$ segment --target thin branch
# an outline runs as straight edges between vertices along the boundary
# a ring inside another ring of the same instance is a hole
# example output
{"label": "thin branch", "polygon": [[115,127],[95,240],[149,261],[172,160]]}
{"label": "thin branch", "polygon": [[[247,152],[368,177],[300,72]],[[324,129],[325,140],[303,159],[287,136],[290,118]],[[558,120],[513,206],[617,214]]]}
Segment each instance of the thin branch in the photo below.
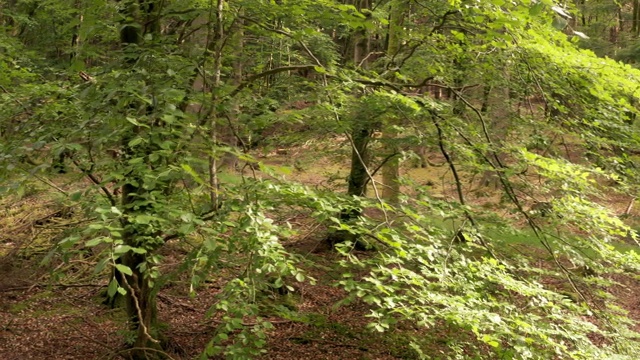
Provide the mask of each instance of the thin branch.
{"label": "thin branch", "polygon": [[30,290],[34,288],[39,288],[54,287],[64,289],[72,288],[93,287],[104,287],[106,284],[31,284],[33,285],[7,288],[0,289],[0,292],[8,292],[19,291]]}
{"label": "thin branch", "polygon": [[[461,181],[459,175],[450,155],[446,149],[444,145],[444,137],[442,129],[435,117],[433,119],[434,126],[436,127],[438,136],[438,144],[441,151],[454,177],[457,192],[460,204],[464,206],[466,205],[462,188]],[[467,212],[467,216],[470,220],[471,224],[475,226],[474,222],[470,215]]]}
{"label": "thin branch", "polygon": [[[348,132],[345,131],[345,135],[349,141],[351,146],[359,161],[363,167],[367,176],[373,187],[375,196],[385,217],[385,223],[390,224],[389,218],[386,209],[385,204],[381,197],[372,174],[369,170],[362,156],[358,150],[353,139]],[[332,106],[336,119],[339,123],[339,116],[336,110],[335,111],[335,106]],[[333,105],[333,99],[329,96],[330,101],[332,105]]]}
{"label": "thin branch", "polygon": [[446,22],[448,16],[460,13],[460,10],[455,9],[457,10],[450,10],[443,14],[440,24],[439,24],[433,28],[429,34],[429,36],[435,34],[435,33],[443,28]]}
{"label": "thin branch", "polygon": [[73,159],[72,161],[75,166],[89,179],[102,190],[109,202],[113,206],[117,206],[117,202],[114,196],[101,182],[93,173],[88,170],[84,169],[77,161],[78,160]]}
{"label": "thin branch", "polygon": [[285,36],[297,42],[302,46],[305,51],[315,62],[317,66],[324,67],[324,66],[303,41],[295,38],[292,34],[284,30],[271,28],[253,19],[243,16],[239,16],[240,18],[248,21],[255,24],[260,27],[268,31],[274,32]]}
{"label": "thin branch", "polygon": [[[399,152],[395,152],[385,157],[379,165],[371,172],[371,176],[375,176],[376,173],[389,161],[394,157],[400,154]],[[365,185],[369,183],[369,179],[366,180]]]}
{"label": "thin branch", "polygon": [[51,187],[66,196],[69,196],[67,192],[59,187],[55,184],[49,180],[34,173],[32,173],[21,167],[17,167],[21,170],[45,184]]}
{"label": "thin branch", "polygon": [[357,66],[359,68],[361,68],[366,61],[372,56],[375,55],[379,55],[384,54],[384,52],[378,51],[376,52],[369,52],[360,62]]}
{"label": "thin branch", "polygon": [[[497,166],[493,166],[504,189],[511,201],[515,204],[519,211],[525,218],[530,227],[543,246],[552,257],[555,264],[564,273],[565,277],[569,282],[574,291],[587,303],[586,296],[577,286],[571,274],[566,267],[561,264],[551,245],[546,237],[540,230],[539,226],[523,208],[509,181],[506,178],[503,171],[507,168],[501,161],[495,150],[490,150],[496,162]],[[483,134],[490,146],[493,146],[484,118],[479,110],[475,107],[465,98],[458,92],[451,88],[449,89],[469,108],[476,114],[481,123]]]}
{"label": "thin branch", "polygon": [[313,69],[317,66],[315,65],[293,65],[289,66],[285,66],[274,68],[252,76],[248,78],[239,85],[232,91],[229,93],[228,97],[231,98],[235,97],[236,95],[250,84],[256,80],[270,75],[282,72],[294,70]]}

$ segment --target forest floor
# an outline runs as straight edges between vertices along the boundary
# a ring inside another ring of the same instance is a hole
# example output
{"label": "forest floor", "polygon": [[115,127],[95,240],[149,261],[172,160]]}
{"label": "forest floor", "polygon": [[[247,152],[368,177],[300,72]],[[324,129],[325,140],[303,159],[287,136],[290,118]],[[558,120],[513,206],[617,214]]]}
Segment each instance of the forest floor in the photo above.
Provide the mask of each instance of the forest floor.
{"label": "forest floor", "polygon": [[[41,189],[30,194],[21,194],[20,200],[2,200],[7,207],[4,214],[0,214],[0,359],[14,360],[29,359],[116,359],[123,344],[123,325],[125,320],[122,311],[101,304],[106,281],[103,276],[90,274],[95,261],[91,258],[57,264],[57,270],[65,270],[68,277],[52,281],[53,268],[40,266],[47,249],[46,241],[57,240],[64,236],[64,230],[56,225],[68,221],[64,211],[42,194],[48,190]],[[347,294],[335,285],[340,273],[330,270],[341,256],[322,247],[324,231],[305,219],[297,220],[310,231],[297,238],[288,239],[284,245],[288,250],[302,255],[320,266],[307,269],[309,275],[318,279],[318,284],[296,283],[294,292],[279,301],[288,303],[300,312],[301,317],[295,320],[271,317],[275,329],[270,331],[265,353],[260,359],[415,359],[407,335],[415,331],[408,327],[397,333],[375,333],[367,329],[369,307],[358,301],[336,306]],[[199,288],[195,297],[189,296],[188,280],[180,279],[165,286],[158,295],[159,318],[166,326],[167,350],[173,359],[194,359],[214,335],[218,320],[205,315],[212,305],[212,301],[226,279],[220,278]],[[618,276],[619,285],[609,288],[620,306],[628,311],[631,318],[640,323],[640,280]],[[343,168],[326,163],[295,173],[296,179],[313,186],[344,186]],[[443,327],[435,327],[427,334],[422,334],[430,342],[432,358],[437,359],[451,337],[466,335],[450,333]],[[440,183],[446,175],[446,168],[413,171],[412,177],[422,183]],[[166,264],[179,264],[182,248],[170,245],[162,249]],[[618,213],[626,207],[626,199],[613,199],[611,205]],[[283,157],[273,165],[287,165],[290,161]],[[446,196],[453,190],[442,187],[442,195]],[[329,178],[339,179],[332,183]]]}

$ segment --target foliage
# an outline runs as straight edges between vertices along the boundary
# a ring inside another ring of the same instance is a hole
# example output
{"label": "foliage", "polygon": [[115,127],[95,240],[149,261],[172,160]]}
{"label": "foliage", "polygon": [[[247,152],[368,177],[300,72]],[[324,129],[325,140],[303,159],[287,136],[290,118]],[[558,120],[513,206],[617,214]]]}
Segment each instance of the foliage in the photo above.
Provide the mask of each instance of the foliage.
{"label": "foliage", "polygon": [[[252,358],[261,355],[272,327],[262,293],[279,289],[295,290],[294,282],[315,281],[305,273],[303,259],[284,248],[283,241],[298,234],[284,214],[301,214],[350,237],[340,244],[342,279],[336,284],[350,293],[345,302],[361,300],[370,306],[370,330],[383,332],[407,322],[427,334],[440,326],[465,335],[449,340],[447,358],[508,358],[519,359],[631,357],[640,351],[630,320],[606,300],[607,273],[638,273],[638,252],[621,252],[611,243],[633,231],[597,202],[608,192],[634,195],[638,185],[636,166],[640,138],[635,120],[640,73],[631,67],[577,48],[578,30],[557,25],[571,12],[549,1],[392,1],[371,6],[370,2],[306,1],[269,2],[135,1],[75,1],[14,1],[0,19],[0,97],[6,106],[0,109],[0,160],[4,190],[16,189],[19,171],[40,179],[54,179],[65,172],[76,179],[73,190],[63,192],[69,201],[88,211],[93,223],[56,244],[65,257],[80,249],[93,248],[102,255],[95,272],[112,273],[106,293],[125,297],[135,347],[156,346],[159,327],[154,321],[155,297],[177,274],[161,273],[161,250],[173,241],[190,248],[179,271],[189,277],[193,297],[208,279],[228,279],[208,314],[220,324],[201,357]],[[362,187],[374,186],[375,199],[314,189],[286,179],[251,155],[252,148],[330,139],[346,136],[353,165],[363,165]],[[393,206],[380,197],[374,171],[395,155],[384,152],[394,146],[403,157],[412,150],[406,144],[432,145],[445,160],[455,201],[439,201],[420,185]],[[525,225],[552,261],[537,267],[535,257],[516,257],[503,246],[504,227],[519,232]],[[460,178],[478,174],[495,180],[501,200],[494,212],[473,204]],[[218,167],[228,155],[238,156],[251,167],[252,176],[239,175],[239,182],[222,182]],[[538,199],[546,200],[556,216],[536,218],[527,205]],[[412,344],[418,356],[430,359],[429,346],[418,340]],[[561,155],[561,145],[573,147],[579,158]],[[364,255],[353,248],[363,244],[376,251]],[[141,36],[124,39],[126,28]],[[359,147],[373,154],[369,157],[352,150]]]}

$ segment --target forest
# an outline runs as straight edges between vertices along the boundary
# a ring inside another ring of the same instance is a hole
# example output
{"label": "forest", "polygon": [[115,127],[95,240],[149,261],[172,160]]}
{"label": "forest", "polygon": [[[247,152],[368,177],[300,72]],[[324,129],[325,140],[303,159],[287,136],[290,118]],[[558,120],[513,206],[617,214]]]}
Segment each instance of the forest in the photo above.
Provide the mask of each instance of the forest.
{"label": "forest", "polygon": [[47,0],[1,0],[0,5],[0,359],[621,359],[640,359],[640,211],[636,205],[640,183],[640,0]]}

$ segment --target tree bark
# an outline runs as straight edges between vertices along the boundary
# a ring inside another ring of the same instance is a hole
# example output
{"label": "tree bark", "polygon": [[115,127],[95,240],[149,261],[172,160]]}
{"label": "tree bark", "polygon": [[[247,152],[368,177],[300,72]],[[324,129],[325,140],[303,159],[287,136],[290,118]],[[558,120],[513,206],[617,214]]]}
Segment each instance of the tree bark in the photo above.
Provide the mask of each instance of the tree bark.
{"label": "tree bark", "polygon": [[[399,149],[395,140],[398,135],[398,131],[393,127],[398,120],[392,117],[384,131],[383,138],[386,140],[385,149],[388,159],[382,166],[383,187],[382,196],[388,203],[395,205],[399,203],[400,185],[399,181],[400,173],[400,164]],[[388,32],[388,42],[386,51],[390,62],[394,61],[400,49],[401,31],[404,20],[408,10],[407,4],[404,0],[400,0],[391,3]]]}
{"label": "tree bark", "polygon": [[[129,330],[136,334],[136,339],[127,355],[132,360],[143,360],[157,358],[157,353],[149,353],[149,349],[161,349],[159,342],[153,338],[155,334],[157,319],[156,312],[155,295],[151,286],[149,274],[152,266],[147,260],[147,255],[134,253],[130,251],[121,256],[118,261],[132,271],[130,275],[124,274],[116,270],[115,274],[120,286],[127,291],[124,297],[125,307],[129,321]],[[121,204],[123,213],[121,223],[124,229],[122,236],[123,244],[136,248],[145,248],[148,252],[152,251],[145,242],[156,236],[139,224],[132,223],[129,219],[134,219],[138,215],[153,212],[152,205],[140,205],[140,199],[146,192],[143,185],[143,175],[132,173],[122,187]],[[140,46],[144,34],[141,26],[134,23],[126,23],[120,29],[121,45],[124,48],[131,45]],[[127,14],[129,19],[138,19],[137,10],[143,10],[143,21],[152,18],[157,19],[157,15],[154,11],[155,5],[153,1],[147,1],[138,3],[133,2],[126,7],[131,13]],[[132,158],[139,154],[128,145],[129,141],[135,136],[137,129],[133,128],[130,135],[125,137],[122,142],[124,158]],[[148,31],[155,33],[160,27],[146,21]],[[136,63],[135,56],[129,56],[126,61],[130,66]]]}
{"label": "tree bark", "polygon": [[[363,114],[354,114],[352,121],[352,125],[350,135],[352,142],[351,166],[348,181],[348,189],[347,194],[356,197],[362,197],[366,196],[367,184],[369,180],[368,168],[370,160],[369,150],[368,145],[374,130],[371,121]],[[342,62],[347,63],[349,54],[352,56],[352,60],[355,67],[367,67],[367,51],[369,42],[365,30],[359,30],[343,41],[344,50],[343,53],[344,58]],[[358,245],[360,244],[356,236],[344,230],[339,230],[329,234],[325,240],[332,246],[347,241],[351,241]],[[344,222],[352,221],[358,218],[362,212],[360,209],[343,209],[340,214],[340,220]],[[369,7],[368,0],[349,0],[344,3],[350,3],[356,6],[357,10],[368,9]]]}
{"label": "tree bark", "polygon": [[640,29],[638,22],[639,22],[640,4],[640,0],[635,0],[633,1],[632,14],[632,27],[631,31],[633,35],[637,37]]}
{"label": "tree bark", "polygon": [[384,186],[382,192],[382,198],[392,205],[397,205],[399,201],[400,187],[399,179],[400,175],[399,167],[400,167],[399,147],[395,144],[398,133],[392,128],[388,128],[384,134],[384,140],[387,140],[387,144],[385,145],[385,149],[388,154],[388,160],[383,164],[382,171],[383,182]]}
{"label": "tree bark", "polygon": [[[348,195],[361,197],[366,196],[366,191],[368,180],[369,180],[367,170],[370,158],[368,145],[372,132],[370,128],[364,124],[360,126],[354,126],[351,136],[353,140],[351,162],[351,166],[348,184]],[[355,217],[361,214],[351,214]]]}

